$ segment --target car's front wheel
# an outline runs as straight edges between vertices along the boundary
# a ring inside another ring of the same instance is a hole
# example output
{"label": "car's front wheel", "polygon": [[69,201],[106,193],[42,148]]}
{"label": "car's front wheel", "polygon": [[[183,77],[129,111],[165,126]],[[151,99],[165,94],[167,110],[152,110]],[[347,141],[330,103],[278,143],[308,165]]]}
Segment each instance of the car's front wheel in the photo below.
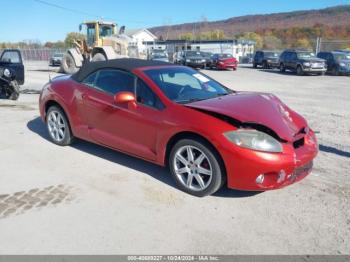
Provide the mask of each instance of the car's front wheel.
{"label": "car's front wheel", "polygon": [[304,75],[304,72],[301,66],[299,65],[298,64],[297,69],[296,71],[297,75],[301,76]]}
{"label": "car's front wheel", "polygon": [[218,155],[209,144],[204,141],[189,139],[184,139],[177,142],[170,152],[169,163],[171,173],[175,180],[179,188],[188,193],[200,197],[210,195],[218,191],[225,181],[225,172],[219,156]]}
{"label": "car's front wheel", "polygon": [[48,132],[53,143],[54,143],[61,146],[65,146],[69,145],[73,142],[74,138],[71,132],[68,120],[65,114],[62,109],[57,106],[52,106],[48,109],[46,119],[46,124]]}

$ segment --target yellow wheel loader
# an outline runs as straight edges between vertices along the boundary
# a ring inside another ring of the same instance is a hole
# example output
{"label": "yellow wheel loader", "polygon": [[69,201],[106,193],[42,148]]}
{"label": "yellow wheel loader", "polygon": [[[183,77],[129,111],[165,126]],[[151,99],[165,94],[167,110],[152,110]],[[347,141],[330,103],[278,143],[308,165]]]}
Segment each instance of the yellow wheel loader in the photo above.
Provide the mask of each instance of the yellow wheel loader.
{"label": "yellow wheel loader", "polygon": [[81,32],[84,26],[86,29],[86,40],[75,40],[74,47],[68,50],[67,51],[62,60],[61,67],[61,71],[67,74],[73,74],[79,70],[83,63],[93,61],[101,61],[125,57],[139,57],[138,51],[135,46],[129,46],[130,39],[124,33],[125,27],[122,27],[117,35],[117,25],[111,22],[97,21],[89,21],[81,24],[80,23],[79,30]]}

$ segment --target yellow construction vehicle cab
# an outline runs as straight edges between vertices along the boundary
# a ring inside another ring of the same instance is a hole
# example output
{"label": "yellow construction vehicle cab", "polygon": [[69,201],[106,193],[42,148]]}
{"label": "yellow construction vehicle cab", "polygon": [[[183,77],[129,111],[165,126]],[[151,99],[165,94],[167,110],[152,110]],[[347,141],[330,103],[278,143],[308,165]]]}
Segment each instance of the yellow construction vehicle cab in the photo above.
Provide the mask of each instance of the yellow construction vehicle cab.
{"label": "yellow construction vehicle cab", "polygon": [[87,43],[89,47],[95,46],[103,46],[103,37],[106,37],[116,35],[116,30],[117,26],[116,24],[112,22],[92,21],[88,21],[81,24],[79,28],[81,32],[84,26],[86,29]]}

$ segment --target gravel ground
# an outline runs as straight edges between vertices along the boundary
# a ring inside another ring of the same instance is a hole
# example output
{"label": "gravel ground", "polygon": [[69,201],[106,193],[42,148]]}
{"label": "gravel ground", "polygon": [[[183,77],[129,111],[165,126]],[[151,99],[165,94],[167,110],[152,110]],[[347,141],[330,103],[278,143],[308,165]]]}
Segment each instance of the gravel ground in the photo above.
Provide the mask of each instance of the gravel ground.
{"label": "gravel ground", "polygon": [[254,70],[243,66],[236,71],[204,71],[210,76],[237,90],[270,92],[276,94],[291,107],[306,117],[313,129],[319,132],[320,152],[316,160],[313,173],[299,183],[283,189],[261,193],[243,192],[225,189],[210,197],[196,198],[177,190],[166,169],[154,165],[96,145],[81,141],[70,147],[59,147],[48,141],[48,136],[39,117],[36,93],[48,79],[48,69],[45,63],[26,63],[26,83],[22,89],[28,94],[22,94],[18,102],[0,101],[0,171],[0,254],[193,254],[350,254],[350,180],[349,176],[350,152],[350,78],[342,76],[295,76],[291,74],[281,74],[275,71]]}

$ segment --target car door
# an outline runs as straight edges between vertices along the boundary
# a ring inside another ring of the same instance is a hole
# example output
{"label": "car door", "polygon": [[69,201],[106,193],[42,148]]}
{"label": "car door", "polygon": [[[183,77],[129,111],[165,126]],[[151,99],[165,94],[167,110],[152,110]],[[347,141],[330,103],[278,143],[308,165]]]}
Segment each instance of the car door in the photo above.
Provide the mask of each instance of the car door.
{"label": "car door", "polygon": [[11,69],[15,72],[16,76],[16,79],[19,85],[23,85],[24,83],[24,67],[22,58],[21,54],[19,50],[6,50],[1,54],[0,61],[0,66],[5,66]]}
{"label": "car door", "polygon": [[155,144],[157,128],[159,120],[153,110],[137,104],[134,107],[127,104],[116,104],[114,101],[114,95],[120,92],[125,91],[135,93],[136,77],[126,72],[112,69],[105,69],[98,72],[94,86],[89,89],[84,96],[84,107],[87,117],[90,139],[104,145],[150,160],[154,160],[156,156],[155,149]]}
{"label": "car door", "polygon": [[264,57],[264,53],[263,52],[259,52],[258,57],[258,62],[256,62],[260,65],[262,65],[262,62]]}
{"label": "car door", "polygon": [[333,54],[332,53],[328,53],[327,58],[327,67],[328,71],[330,71],[335,67],[337,67],[337,62]]}
{"label": "car door", "polygon": [[296,56],[295,53],[291,52],[288,52],[286,55],[286,61],[285,63],[286,69],[292,70],[295,69],[294,62]]}

